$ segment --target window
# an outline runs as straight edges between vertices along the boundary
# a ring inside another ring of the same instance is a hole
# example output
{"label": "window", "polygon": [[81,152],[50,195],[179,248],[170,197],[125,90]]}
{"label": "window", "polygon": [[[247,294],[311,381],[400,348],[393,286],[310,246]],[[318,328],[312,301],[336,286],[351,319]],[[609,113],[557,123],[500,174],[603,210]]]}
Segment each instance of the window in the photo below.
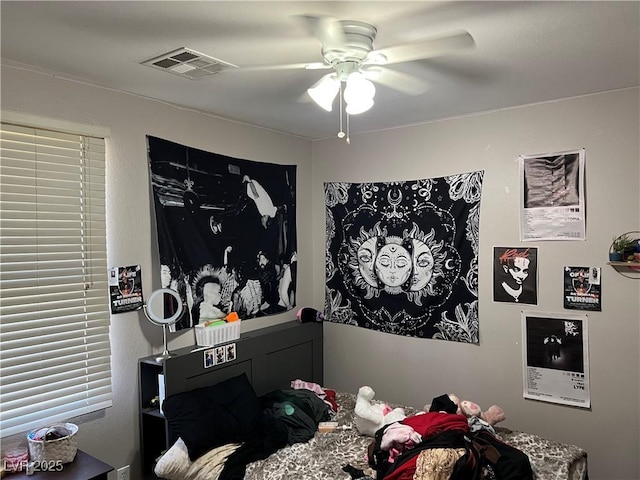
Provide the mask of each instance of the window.
{"label": "window", "polygon": [[[44,127],[32,127],[35,122],[18,124],[14,119],[34,118],[4,112],[0,129],[0,318],[0,428],[2,437],[15,434],[111,406],[111,382],[108,287],[107,282],[105,208],[105,140],[99,137],[49,129],[51,125],[59,126],[66,122],[50,122]],[[92,133],[100,129],[88,127]]]}

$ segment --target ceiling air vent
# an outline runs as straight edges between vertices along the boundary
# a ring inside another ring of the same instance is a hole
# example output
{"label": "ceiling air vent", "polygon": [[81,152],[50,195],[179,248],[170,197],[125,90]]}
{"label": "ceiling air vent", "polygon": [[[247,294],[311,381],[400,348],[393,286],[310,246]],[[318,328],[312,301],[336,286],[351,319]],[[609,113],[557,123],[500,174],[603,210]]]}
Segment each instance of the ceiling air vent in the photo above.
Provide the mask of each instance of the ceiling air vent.
{"label": "ceiling air vent", "polygon": [[213,75],[230,68],[238,68],[237,66],[223,61],[183,47],[179,49],[151,59],[143,62],[142,64],[188,78],[194,80]]}

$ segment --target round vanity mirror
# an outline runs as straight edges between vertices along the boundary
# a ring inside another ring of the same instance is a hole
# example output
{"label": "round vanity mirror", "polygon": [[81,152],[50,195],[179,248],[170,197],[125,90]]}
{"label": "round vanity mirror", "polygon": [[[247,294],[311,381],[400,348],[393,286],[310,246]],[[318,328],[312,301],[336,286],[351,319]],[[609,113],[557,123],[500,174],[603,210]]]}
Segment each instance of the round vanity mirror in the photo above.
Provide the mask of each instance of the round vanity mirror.
{"label": "round vanity mirror", "polygon": [[177,292],[168,288],[162,288],[152,292],[148,299],[145,307],[145,311],[148,319],[153,323],[159,325],[171,325],[177,322],[182,315],[184,308],[182,300]]}
{"label": "round vanity mirror", "polygon": [[144,311],[145,315],[152,323],[163,327],[163,335],[164,349],[162,354],[155,359],[161,361],[172,356],[167,347],[167,327],[177,322],[182,316],[184,312],[184,304],[179,294],[174,290],[167,288],[162,288],[152,292],[144,306]]}

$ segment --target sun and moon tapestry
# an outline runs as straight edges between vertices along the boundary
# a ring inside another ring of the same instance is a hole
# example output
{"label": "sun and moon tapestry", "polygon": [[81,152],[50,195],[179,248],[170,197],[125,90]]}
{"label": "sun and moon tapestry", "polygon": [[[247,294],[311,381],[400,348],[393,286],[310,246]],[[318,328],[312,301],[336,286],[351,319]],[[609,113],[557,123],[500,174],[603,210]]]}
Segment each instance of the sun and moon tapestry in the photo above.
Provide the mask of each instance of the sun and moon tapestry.
{"label": "sun and moon tapestry", "polygon": [[325,319],[332,322],[352,325],[398,335],[471,343],[479,343],[478,304],[478,264],[480,203],[484,171],[474,171],[444,177],[405,181],[370,183],[329,182],[324,185],[326,216],[326,252]]}

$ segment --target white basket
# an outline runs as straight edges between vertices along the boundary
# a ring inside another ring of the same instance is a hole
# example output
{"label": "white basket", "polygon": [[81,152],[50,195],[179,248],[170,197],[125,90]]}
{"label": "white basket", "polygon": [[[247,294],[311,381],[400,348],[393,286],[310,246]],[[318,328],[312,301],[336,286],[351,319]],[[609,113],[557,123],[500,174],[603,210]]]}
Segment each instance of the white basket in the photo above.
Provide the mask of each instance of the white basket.
{"label": "white basket", "polygon": [[219,325],[206,327],[201,325],[194,326],[197,346],[213,346],[235,340],[240,337],[240,320],[234,321]]}
{"label": "white basket", "polygon": [[69,463],[73,461],[77,452],[77,435],[78,429],[77,425],[70,423],[51,425],[48,430],[52,429],[57,426],[63,427],[72,433],[64,437],[52,440],[34,440],[35,434],[43,428],[32,430],[27,436],[30,460],[36,462],[54,462]]}

